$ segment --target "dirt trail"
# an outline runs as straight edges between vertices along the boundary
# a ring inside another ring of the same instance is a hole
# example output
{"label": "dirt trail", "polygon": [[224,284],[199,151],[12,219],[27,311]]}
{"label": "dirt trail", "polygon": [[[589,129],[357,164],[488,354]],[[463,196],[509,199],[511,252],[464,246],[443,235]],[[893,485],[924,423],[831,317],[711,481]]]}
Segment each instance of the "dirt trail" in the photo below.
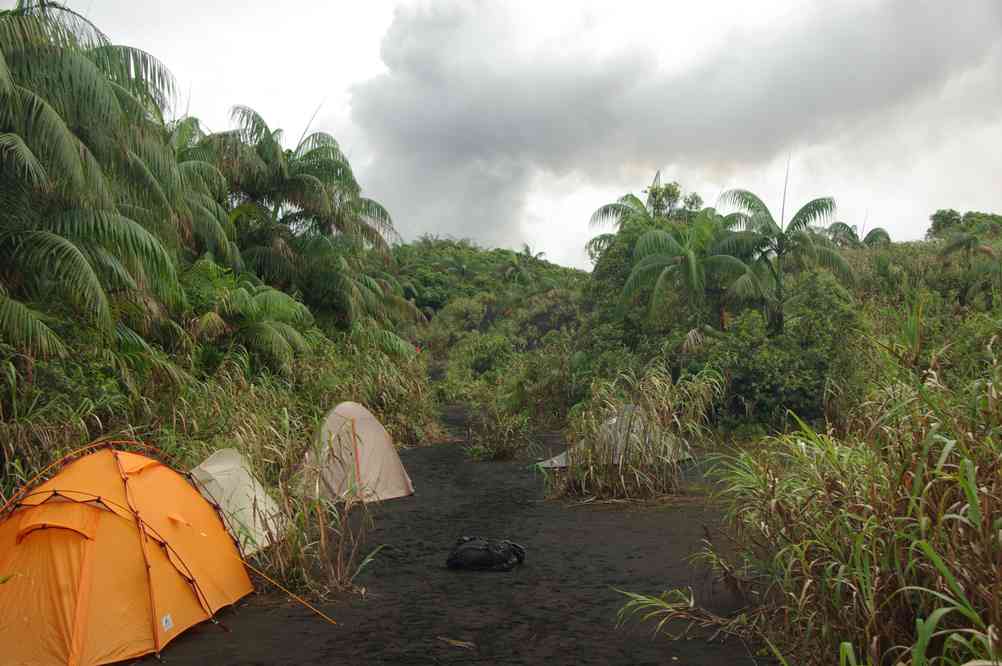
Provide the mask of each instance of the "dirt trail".
{"label": "dirt trail", "polygon": [[[718,612],[730,610],[733,599],[690,566],[685,559],[699,548],[705,525],[714,526],[717,517],[695,500],[657,509],[614,506],[575,506],[543,500],[541,477],[526,463],[475,463],[467,460],[458,445],[445,445],[404,451],[401,456],[414,482],[417,495],[377,506],[370,542],[386,546],[357,581],[368,589],[364,599],[346,599],[325,608],[340,624],[332,628],[305,609],[270,597],[256,599],[220,617],[228,632],[212,624],[199,627],[178,638],[162,655],[169,664],[666,664],[718,666],[757,663],[740,643],[710,644],[700,640],[677,642],[652,638],[650,625],[617,630],[614,619],[623,599],[613,588],[650,593],[677,586],[692,586],[699,600]],[[455,572],[443,566],[451,544],[460,535],[507,537],[526,546],[526,565],[508,573]],[[445,417],[457,434],[466,432],[461,413],[452,409]]]}

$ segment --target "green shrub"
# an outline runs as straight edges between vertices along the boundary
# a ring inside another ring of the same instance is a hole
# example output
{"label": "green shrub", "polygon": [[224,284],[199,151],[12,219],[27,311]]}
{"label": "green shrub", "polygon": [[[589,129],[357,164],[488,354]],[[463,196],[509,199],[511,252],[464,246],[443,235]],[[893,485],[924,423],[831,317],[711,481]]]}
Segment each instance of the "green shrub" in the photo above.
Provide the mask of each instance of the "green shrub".
{"label": "green shrub", "polygon": [[597,383],[588,402],[575,412],[569,431],[568,465],[566,469],[549,471],[547,478],[550,494],[604,498],[648,499],[674,493],[679,489],[681,467],[708,433],[709,415],[723,394],[724,384],[719,374],[710,369],[674,380],[669,371],[655,364],[642,374],[624,373],[614,381]]}
{"label": "green shrub", "polygon": [[472,331],[450,350],[446,364],[446,377],[440,389],[443,398],[450,401],[459,401],[482,405],[493,400],[493,394],[501,380],[502,373],[514,352],[511,339],[496,333],[483,333]]}
{"label": "green shrub", "polygon": [[538,347],[519,355],[514,356],[505,370],[498,391],[498,401],[506,412],[528,415],[540,426],[558,428],[562,426],[571,407],[587,395],[581,384],[575,381],[571,351],[572,337],[570,333],[559,331],[551,331],[545,335]]}
{"label": "green shrub", "polygon": [[491,406],[473,418],[470,431],[471,440],[466,444],[467,452],[473,459],[502,461],[513,459],[534,449],[534,437],[529,416],[525,414],[504,412]]}
{"label": "green shrub", "polygon": [[825,415],[827,389],[829,385],[858,386],[865,363],[861,335],[862,324],[849,294],[827,274],[817,273],[803,277],[795,289],[799,296],[789,309],[784,333],[770,336],[765,318],[758,311],[750,310],[737,317],[725,333],[707,337],[702,362],[721,371],[727,379],[728,387],[724,417],[732,422],[758,422],[781,428],[788,423],[789,411],[808,421],[816,421]]}
{"label": "green shrub", "polygon": [[792,663],[815,666],[841,662],[882,666],[892,664],[941,664],[954,666],[998,663],[1002,656],[997,632],[1002,623],[998,592],[1002,587],[1000,520],[997,507],[1002,506],[1002,403],[996,398],[1002,370],[992,353],[991,362],[961,384],[945,385],[934,372],[913,372],[909,367],[886,378],[856,409],[843,436],[821,434],[802,423],[799,432],[778,437],[719,460],[717,467],[733,546],[705,551],[704,556],[751,604],[739,616],[723,619],[701,609],[696,598],[680,604],[684,591],[675,590],[659,598],[632,594],[623,611],[664,620],[680,620],[767,642]]}

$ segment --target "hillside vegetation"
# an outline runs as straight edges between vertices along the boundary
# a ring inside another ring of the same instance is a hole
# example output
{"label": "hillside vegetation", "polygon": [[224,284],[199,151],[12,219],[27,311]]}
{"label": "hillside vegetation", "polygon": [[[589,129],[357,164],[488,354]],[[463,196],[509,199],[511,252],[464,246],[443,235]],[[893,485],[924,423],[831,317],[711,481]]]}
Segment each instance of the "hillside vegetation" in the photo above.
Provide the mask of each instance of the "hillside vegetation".
{"label": "hillside vegetation", "polygon": [[[371,407],[403,447],[436,443],[442,405],[465,404],[474,415],[467,453],[480,460],[531,456],[540,431],[561,431],[574,446],[569,468],[546,476],[551,496],[654,501],[679,491],[685,465],[710,468],[733,544],[707,544],[702,559],[749,601],[739,618],[712,617],[685,591],[635,590],[623,612],[684,621],[761,641],[795,664],[992,664],[1000,659],[1002,564],[1002,469],[999,342],[1002,325],[1000,215],[937,210],[925,241],[896,244],[882,228],[860,229],[839,219],[833,198],[770,207],[751,191],[733,189],[712,205],[657,176],[646,189],[599,207],[591,219],[597,234],[588,244],[591,272],[558,267],[533,250],[484,249],[470,241],[432,237],[403,243],[386,208],[366,196],[335,137],[308,130],[294,141],[251,108],[233,106],[231,128],[211,133],[195,117],[174,115],[175,81],[155,56],[115,43],[73,10],[44,0],[24,0],[0,15],[0,500],[55,459],[99,437],[122,435],[148,440],[182,468],[227,445],[244,450],[287,509],[299,532],[261,563],[287,584],[317,596],[351,586],[362,536],[345,529],[351,505],[307,505],[286,490],[321,415],[343,399]],[[332,573],[326,536],[331,529],[346,539],[350,563]],[[633,414],[625,454],[609,441],[608,419]]]}

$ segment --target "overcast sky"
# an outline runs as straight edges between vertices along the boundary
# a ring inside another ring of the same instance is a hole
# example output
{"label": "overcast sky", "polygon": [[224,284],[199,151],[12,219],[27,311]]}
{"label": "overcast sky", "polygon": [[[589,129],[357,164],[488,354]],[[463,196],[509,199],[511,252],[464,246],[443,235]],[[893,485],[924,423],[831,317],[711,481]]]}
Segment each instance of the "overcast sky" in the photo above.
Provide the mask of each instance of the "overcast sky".
{"label": "overcast sky", "polygon": [[835,196],[843,222],[887,228],[895,239],[920,239],[937,207],[1002,211],[1002,0],[818,0],[649,2],[381,1],[366,2],[175,0],[70,0],[70,4],[96,22],[115,41],[146,49],[164,61],[178,78],[181,111],[187,109],[214,130],[227,127],[230,105],[250,105],[295,142],[318,107],[313,127],[333,133],[349,155],[366,193],[387,205],[405,239],[425,233],[471,238],[482,244],[518,247],[523,241],[560,263],[588,267],[583,245],[597,230],[588,228],[589,213],[602,204],[648,185],[656,169],[712,204],[723,190],[740,186],[760,193],[778,217],[787,158],[791,162],[790,207],[821,195]]}

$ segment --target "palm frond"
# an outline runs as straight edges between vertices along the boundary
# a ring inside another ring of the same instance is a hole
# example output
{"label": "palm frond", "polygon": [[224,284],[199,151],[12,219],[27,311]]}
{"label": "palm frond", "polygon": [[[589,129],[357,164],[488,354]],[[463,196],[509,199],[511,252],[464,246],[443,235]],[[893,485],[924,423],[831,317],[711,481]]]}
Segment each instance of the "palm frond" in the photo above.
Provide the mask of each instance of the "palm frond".
{"label": "palm frond", "polygon": [[19,135],[25,144],[45,167],[48,175],[64,177],[74,188],[82,189],[85,184],[84,168],[78,148],[79,142],[62,117],[46,100],[31,91],[18,87],[8,104],[0,105],[0,121],[13,128],[13,132]]}
{"label": "palm frond", "polygon": [[279,321],[274,321],[269,324],[283,336],[294,354],[302,354],[309,351],[310,345],[301,333],[291,325],[287,323]]}
{"label": "palm frond", "polygon": [[832,272],[843,283],[851,285],[854,281],[854,276],[851,269],[846,261],[837,250],[829,247],[820,246],[816,245],[813,252],[813,257],[819,266]]}
{"label": "palm frond", "polygon": [[225,334],[228,329],[226,321],[215,311],[209,311],[194,320],[192,324],[192,334],[194,338],[199,340],[204,339],[213,340]]}
{"label": "palm frond", "polygon": [[798,210],[793,216],[787,226],[788,231],[796,232],[805,230],[815,224],[823,224],[829,221],[835,213],[836,207],[835,200],[830,197],[821,197],[813,200],[807,203]]}
{"label": "palm frond", "polygon": [[645,257],[635,264],[623,288],[623,297],[628,299],[632,297],[645,286],[652,272],[658,271],[659,282],[665,273],[675,273],[681,263],[676,256],[664,254],[656,254]]}
{"label": "palm frond", "polygon": [[283,331],[273,321],[261,321],[252,323],[240,329],[237,334],[240,340],[248,350],[263,356],[281,370],[286,370],[294,357],[294,350],[285,336]]}
{"label": "palm frond", "polygon": [[140,260],[147,270],[152,271],[156,278],[170,284],[177,283],[173,261],[158,239],[136,222],[120,214],[107,211],[87,209],[69,209],[40,221],[41,228],[69,239],[85,242],[97,243],[130,255]]}
{"label": "palm frond", "polygon": [[750,258],[765,251],[769,242],[768,238],[754,231],[741,231],[726,233],[710,250],[715,254],[725,254],[737,257]]}
{"label": "palm frond", "polygon": [[756,195],[748,190],[738,189],[732,189],[723,193],[720,198],[720,205],[737,208],[739,212],[743,212],[753,216],[764,216],[770,220],[775,224],[774,218],[765,203]]}
{"label": "palm frond", "polygon": [[84,254],[71,240],[55,233],[37,230],[25,232],[17,237],[17,245],[13,256],[23,274],[36,282],[43,279],[52,280],[55,289],[65,294],[100,324],[110,328],[112,321],[107,295],[96,273]]}
{"label": "palm frond", "polygon": [[2,49],[0,49],[0,97],[7,97],[14,91],[14,81],[12,76]]}
{"label": "palm frond", "polygon": [[14,163],[15,169],[27,182],[36,187],[42,186],[48,178],[45,168],[24,141],[22,137],[13,133],[0,133],[0,157],[4,161],[10,160]]}
{"label": "palm frond", "polygon": [[728,289],[728,294],[739,300],[752,300],[761,299],[764,294],[762,286],[753,273],[747,272],[735,280]]}
{"label": "palm frond", "polygon": [[306,327],[312,324],[312,316],[308,308],[284,292],[270,288],[262,288],[254,297],[256,316],[262,319],[269,319],[281,322],[296,323]]}
{"label": "palm frond", "polygon": [[868,247],[874,247],[891,243],[891,238],[888,232],[880,226],[869,231],[861,242]]}
{"label": "palm frond", "polygon": [[197,159],[190,159],[179,162],[177,166],[182,182],[186,187],[198,190],[205,194],[212,196],[218,196],[225,192],[227,183],[225,178],[216,166],[208,161]]}
{"label": "palm frond", "polygon": [[323,132],[314,132],[303,138],[294,151],[295,157],[301,157],[315,150],[321,149],[326,151],[340,161],[347,162],[347,158],[343,154],[339,145],[335,138],[330,134]]}
{"label": "palm frond", "polygon": [[123,289],[136,292],[140,288],[129,271],[117,255],[100,246],[85,246],[80,248],[85,254],[104,284],[108,285],[112,289]]}
{"label": "palm frond", "polygon": [[33,310],[26,305],[10,297],[0,290],[0,340],[24,352],[43,357],[64,355],[66,350],[61,340],[45,322],[41,314]]}
{"label": "palm frond", "polygon": [[250,144],[254,144],[266,137],[270,139],[272,136],[272,131],[259,113],[250,107],[239,105],[232,107],[230,115],[231,119],[238,127],[244,141]]}
{"label": "palm frond", "polygon": [[108,38],[92,22],[63,4],[52,0],[19,0],[14,9],[7,11],[0,22],[0,43],[21,49],[28,45],[46,44],[61,47],[92,48],[108,43]]}
{"label": "palm frond", "polygon": [[151,54],[136,48],[126,46],[107,44],[89,50],[88,55],[109,78],[123,87],[140,99],[147,99],[159,112],[168,109],[174,100],[176,88],[173,76],[165,65]]}
{"label": "palm frond", "polygon": [[856,228],[840,221],[837,221],[830,224],[825,230],[825,234],[833,241],[841,245],[852,247],[856,247],[860,243]]}
{"label": "palm frond", "polygon": [[734,256],[723,254],[710,255],[704,259],[704,264],[706,268],[714,274],[726,277],[744,275],[748,270],[748,265],[740,259]]}
{"label": "palm frond", "polygon": [[684,253],[683,248],[672,234],[659,228],[646,233],[638,239],[634,248],[634,258],[641,259],[653,254],[663,254],[674,256]]}
{"label": "palm frond", "polygon": [[624,222],[632,217],[648,217],[647,209],[643,201],[631,193],[622,197],[616,202],[602,206],[592,214],[589,224],[594,227],[611,224],[621,228]]}
{"label": "palm frond", "polygon": [[352,328],[351,334],[354,339],[362,341],[368,345],[374,346],[389,356],[407,359],[413,358],[416,354],[415,347],[389,330],[372,326],[357,326]]}
{"label": "palm frond", "polygon": [[959,232],[950,236],[943,247],[939,251],[940,256],[946,256],[961,251],[970,252],[980,244],[980,240],[975,234]]}
{"label": "palm frond", "polygon": [[613,245],[617,237],[615,233],[605,233],[591,239],[586,243],[585,248],[592,262],[596,262],[601,255],[610,247]]}

